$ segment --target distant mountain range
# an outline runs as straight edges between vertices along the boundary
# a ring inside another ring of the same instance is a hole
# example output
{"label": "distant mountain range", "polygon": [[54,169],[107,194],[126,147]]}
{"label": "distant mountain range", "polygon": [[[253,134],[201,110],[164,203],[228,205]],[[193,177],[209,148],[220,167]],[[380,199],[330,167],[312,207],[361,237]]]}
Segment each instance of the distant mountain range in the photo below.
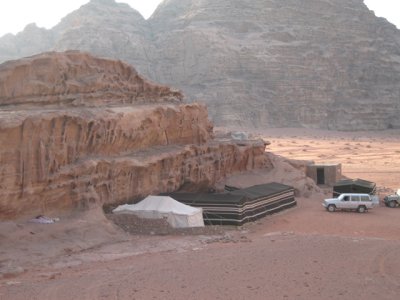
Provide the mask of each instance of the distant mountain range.
{"label": "distant mountain range", "polygon": [[50,30],[42,29],[33,24],[28,25],[24,31],[14,36],[10,34],[0,38],[0,62],[31,55],[45,51],[83,50],[102,57],[118,58],[131,64],[142,74],[153,80],[181,89],[190,101],[202,101],[207,103],[211,117],[216,125],[226,125],[261,128],[270,127],[300,127],[345,130],[375,130],[400,127],[400,31],[384,19],[376,17],[361,0],[166,0],[161,3],[150,19],[146,20],[136,11],[126,4],[117,3],[113,0],[93,0],[87,4],[63,18],[59,24]]}

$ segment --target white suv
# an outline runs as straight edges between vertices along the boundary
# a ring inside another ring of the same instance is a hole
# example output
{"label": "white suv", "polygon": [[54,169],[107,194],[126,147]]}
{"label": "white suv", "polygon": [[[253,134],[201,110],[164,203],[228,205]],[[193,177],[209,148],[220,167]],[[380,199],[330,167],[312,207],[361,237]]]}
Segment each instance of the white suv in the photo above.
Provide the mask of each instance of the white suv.
{"label": "white suv", "polygon": [[368,194],[363,194],[345,193],[336,198],[325,199],[322,205],[330,212],[334,212],[338,209],[345,210],[356,210],[361,213],[365,212],[379,203],[379,198],[376,196],[371,196]]}

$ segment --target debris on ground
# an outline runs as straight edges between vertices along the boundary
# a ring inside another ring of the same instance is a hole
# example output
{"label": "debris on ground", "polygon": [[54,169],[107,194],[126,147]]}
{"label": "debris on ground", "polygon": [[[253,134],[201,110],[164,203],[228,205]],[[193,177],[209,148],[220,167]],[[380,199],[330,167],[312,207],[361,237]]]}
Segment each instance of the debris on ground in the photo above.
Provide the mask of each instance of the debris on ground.
{"label": "debris on ground", "polygon": [[39,215],[33,219],[32,218],[29,222],[33,223],[44,224],[51,224],[59,221],[61,219],[57,218],[51,218],[46,216],[40,215]]}

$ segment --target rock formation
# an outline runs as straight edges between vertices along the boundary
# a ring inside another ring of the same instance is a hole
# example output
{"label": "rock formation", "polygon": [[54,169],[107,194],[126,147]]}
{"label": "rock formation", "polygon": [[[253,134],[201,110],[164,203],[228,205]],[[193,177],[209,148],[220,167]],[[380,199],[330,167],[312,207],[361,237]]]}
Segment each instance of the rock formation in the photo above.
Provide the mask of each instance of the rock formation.
{"label": "rock formation", "polygon": [[27,104],[42,107],[46,105],[69,106],[83,105],[90,106],[101,104],[122,104],[146,102],[147,104],[151,102],[181,101],[183,97],[181,93],[164,86],[157,86],[139,76],[135,69],[120,61],[116,62],[111,60],[96,58],[92,56],[75,51],[68,51],[64,53],[47,53],[15,61],[10,61],[3,64],[0,70],[0,107],[8,105],[18,105]]}
{"label": "rock formation", "polygon": [[[127,5],[117,3],[112,0],[94,0],[67,16],[51,30],[42,30],[32,25],[16,36],[7,35],[0,39],[0,61],[43,51],[45,47],[50,50],[78,49],[92,52],[98,55],[122,59],[136,66],[140,72],[155,81],[180,88],[191,98],[206,102],[212,118],[217,125],[231,125],[247,127],[304,127],[346,130],[368,130],[400,127],[399,115],[400,111],[400,31],[384,19],[376,17],[365,5],[362,0],[222,0],[165,0],[147,21]],[[24,46],[24,39],[30,41],[34,37],[40,41]]]}
{"label": "rock formation", "polygon": [[106,204],[130,201],[142,196],[181,189],[196,189],[209,188],[229,174],[268,166],[268,159],[264,153],[265,147],[263,141],[246,141],[218,140],[213,137],[212,125],[208,118],[206,106],[199,104],[181,104],[182,94],[167,87],[153,84],[143,78],[131,67],[119,61],[96,58],[84,53],[75,52],[47,53],[20,60],[0,64],[0,219],[16,217],[26,214],[35,215],[87,206],[92,202]]}

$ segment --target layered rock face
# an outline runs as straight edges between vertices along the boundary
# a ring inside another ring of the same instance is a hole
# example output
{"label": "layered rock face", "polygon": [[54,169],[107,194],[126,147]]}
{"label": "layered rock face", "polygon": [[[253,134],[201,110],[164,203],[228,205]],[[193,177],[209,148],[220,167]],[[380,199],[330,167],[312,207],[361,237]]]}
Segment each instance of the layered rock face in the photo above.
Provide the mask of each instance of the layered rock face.
{"label": "layered rock face", "polygon": [[[280,127],[305,127],[346,130],[379,129],[400,126],[398,119],[400,95],[400,31],[382,19],[376,18],[360,0],[308,0],[304,1],[288,0],[253,0],[189,1],[165,0],[150,20],[155,36],[156,43],[163,46],[162,50],[171,64],[159,65],[156,78],[162,82],[175,82],[196,98],[206,99],[210,111],[217,124]],[[172,49],[183,49],[174,53]]]}
{"label": "layered rock face", "polygon": [[42,107],[46,105],[69,106],[92,106],[102,104],[117,104],[161,102],[180,102],[184,96],[178,91],[172,91],[169,87],[154,85],[140,76],[134,68],[121,62],[98,58],[76,51],[68,51],[64,53],[46,53],[15,61],[10,61],[3,64],[0,70],[0,106],[29,104],[30,106],[35,105]]}
{"label": "layered rock face", "polygon": [[192,99],[198,99],[205,102],[215,123],[221,125],[264,127],[304,127],[346,130],[360,130],[394,128],[400,127],[399,115],[400,111],[400,31],[384,19],[378,18],[365,6],[362,0],[219,0],[167,0],[162,3],[150,19],[146,21],[135,11],[126,5],[116,3],[112,0],[93,0],[63,19],[59,25],[46,32],[32,26],[28,28],[42,41],[36,49],[34,41],[26,49],[21,46],[27,35],[25,31],[16,36],[6,36],[0,39],[0,59],[7,59],[42,51],[45,43],[49,49],[80,49],[108,57],[121,58],[136,66],[140,72],[156,81],[181,88]]}
{"label": "layered rock face", "polygon": [[[19,86],[12,80],[0,88],[0,178],[0,219],[11,218],[18,216],[41,214],[87,206],[92,202],[103,204],[131,201],[139,197],[186,188],[192,190],[213,187],[216,182],[233,173],[268,166],[268,160],[264,153],[264,143],[260,141],[249,141],[238,144],[228,140],[215,140],[205,105],[180,103],[182,96],[179,92],[146,81],[131,67],[121,62],[95,58],[83,53],[62,53],[49,53],[0,65],[0,77],[5,78],[18,78]],[[140,95],[141,102],[129,101],[120,96],[125,93]],[[57,79],[67,77],[67,82],[59,84]],[[43,65],[48,69],[48,74],[38,66]],[[69,81],[76,83],[70,91]],[[105,81],[109,83],[110,87],[104,88]],[[13,92],[16,96],[13,103]]]}

